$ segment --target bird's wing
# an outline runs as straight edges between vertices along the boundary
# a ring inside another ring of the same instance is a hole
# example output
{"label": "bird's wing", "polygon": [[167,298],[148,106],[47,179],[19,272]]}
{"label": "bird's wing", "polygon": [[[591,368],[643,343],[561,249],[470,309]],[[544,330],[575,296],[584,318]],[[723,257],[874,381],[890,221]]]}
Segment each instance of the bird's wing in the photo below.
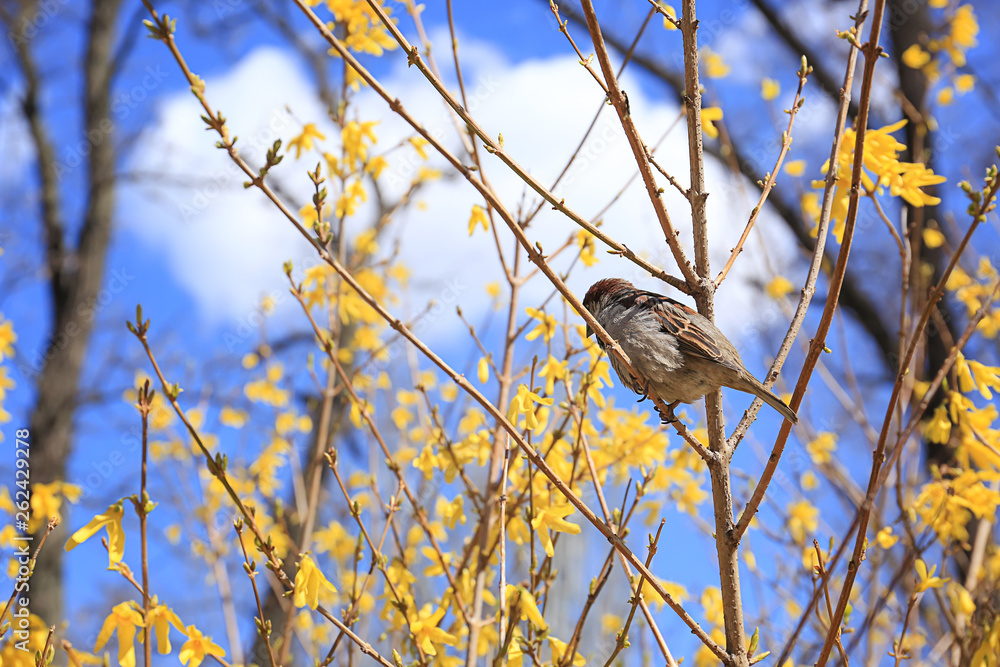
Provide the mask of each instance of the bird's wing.
{"label": "bird's wing", "polygon": [[660,323],[662,330],[675,338],[680,349],[687,354],[739,371],[739,365],[725,356],[723,351],[713,340],[713,336],[696,321],[702,318],[697,312],[686,305],[664,296],[649,292],[642,292],[635,300],[636,305],[648,307]]}

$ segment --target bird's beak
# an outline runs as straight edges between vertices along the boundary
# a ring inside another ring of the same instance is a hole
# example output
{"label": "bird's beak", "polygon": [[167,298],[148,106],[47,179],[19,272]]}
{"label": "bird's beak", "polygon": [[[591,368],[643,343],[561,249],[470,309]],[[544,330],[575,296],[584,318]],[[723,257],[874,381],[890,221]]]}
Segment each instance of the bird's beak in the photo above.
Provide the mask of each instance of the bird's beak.
{"label": "bird's beak", "polygon": [[594,335],[594,332],[589,325],[587,325],[586,330],[586,337],[588,338]]}

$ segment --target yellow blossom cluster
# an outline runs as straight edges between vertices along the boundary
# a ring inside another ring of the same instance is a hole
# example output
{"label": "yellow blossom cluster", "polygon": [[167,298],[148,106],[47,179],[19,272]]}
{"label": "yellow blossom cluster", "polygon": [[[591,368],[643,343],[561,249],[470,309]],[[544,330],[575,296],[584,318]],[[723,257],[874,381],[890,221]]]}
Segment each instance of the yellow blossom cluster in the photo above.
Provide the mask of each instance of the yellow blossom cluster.
{"label": "yellow blossom cluster", "polygon": [[[385,583],[378,600],[356,597],[358,605],[373,605],[389,631],[409,637],[404,653],[449,661],[448,646],[463,652],[468,633],[459,601],[472,599],[476,582],[469,569],[457,570],[456,565],[469,555],[445,547],[450,532],[474,524],[484,501],[479,487],[467,476],[486,465],[494,450],[493,420],[477,405],[456,411],[452,428],[442,424],[440,414],[457,395],[453,383],[440,387],[438,398],[432,398],[433,374],[415,378],[416,389],[379,390],[377,383],[368,386],[361,399],[368,406],[389,403],[389,419],[398,432],[399,444],[393,455],[394,464],[417,472],[421,484],[434,485],[437,496],[423,522],[403,532],[402,551],[385,560]],[[584,440],[601,484],[624,484],[639,471],[644,510],[651,521],[667,510],[696,514],[709,497],[705,464],[697,454],[670,441],[665,431],[639,408],[621,409],[602,396],[602,387],[611,386],[610,367],[604,355],[580,327],[566,328],[552,313],[530,306],[522,319],[521,336],[547,352],[534,363],[534,377],[512,385],[507,417],[529,438],[549,466],[575,493],[584,493],[590,475],[582,448]],[[552,484],[522,457],[511,456],[507,464],[506,543],[536,549],[539,558],[551,558],[583,529],[575,509]],[[316,553],[328,553],[345,568],[357,560],[363,545],[349,525],[334,521],[316,532]],[[536,591],[519,584],[508,584],[507,601],[525,621],[540,629],[547,627]],[[422,602],[415,586],[415,573],[445,589],[434,603]],[[476,650],[480,656],[494,653],[499,640],[493,623],[481,629]],[[567,658],[569,643],[548,634],[543,641],[550,654]],[[491,360],[483,356],[475,364],[479,382],[491,381]],[[506,662],[519,664],[525,644],[510,644]],[[494,560],[501,526],[493,525],[487,540]],[[574,334],[570,349],[559,352],[557,332]],[[560,402],[569,398],[576,409],[595,406],[575,416]],[[495,586],[496,569],[486,572],[486,592]],[[495,609],[499,603],[492,593],[484,593],[484,602]],[[339,587],[345,604],[351,604],[342,576]],[[575,649],[572,664],[583,665],[584,657]],[[687,595],[682,588],[670,583],[679,599]],[[514,634],[528,639],[523,627]],[[705,438],[704,430],[696,430],[696,437]]]}
{"label": "yellow blossom cluster", "polygon": [[591,267],[600,261],[595,254],[595,238],[586,230],[582,229],[576,233],[576,243],[579,250],[579,257],[584,266]]}
{"label": "yellow blossom cluster", "polygon": [[[879,129],[868,128],[865,138],[861,183],[868,194],[881,193],[884,187],[888,187],[891,195],[900,197],[913,206],[919,207],[941,203],[940,199],[923,192],[920,188],[944,182],[947,178],[935,174],[923,164],[902,162],[898,158],[900,151],[905,150],[905,146],[891,135],[906,125],[906,119]],[[842,241],[849,201],[857,134],[854,128],[845,129],[835,167],[837,179],[831,215],[831,220],[834,224],[833,232],[838,241]],[[821,189],[825,187],[825,180],[817,180],[812,183],[814,188]],[[829,160],[821,167],[824,174],[831,168]]]}
{"label": "yellow blossom cluster", "polygon": [[966,66],[967,51],[976,45],[979,26],[973,6],[969,4],[955,6],[945,3],[946,11],[935,38],[927,40],[925,44],[913,43],[900,55],[904,64],[913,69],[919,69],[933,86],[937,87],[935,98],[939,105],[945,106],[952,103],[956,95],[962,95],[973,90],[976,81],[974,75],[960,71]]}
{"label": "yellow blossom cluster", "polygon": [[[946,289],[954,295],[956,299],[964,305],[968,316],[977,313],[988,297],[998,276],[997,270],[987,257],[982,257],[975,272],[970,274],[960,266],[955,267],[946,284]],[[995,339],[1000,331],[1000,309],[991,308],[980,322],[977,328],[978,333],[989,339]]]}
{"label": "yellow blossom cluster", "polygon": [[933,530],[941,544],[947,544],[953,541],[966,545],[970,537],[966,528],[973,516],[980,518],[994,516],[1000,503],[1000,494],[990,486],[1000,479],[1000,473],[993,471],[978,471],[969,469],[953,476],[944,477],[939,473],[936,478],[925,484],[920,491],[912,510],[922,523]]}
{"label": "yellow blossom cluster", "polygon": [[[336,20],[328,26],[335,31],[339,25],[346,33],[342,39],[350,50],[380,56],[386,50],[394,50],[398,45],[388,33],[375,11],[363,0],[306,0],[305,5],[316,6],[323,2]],[[389,16],[392,12],[391,7],[382,6],[383,11]],[[338,55],[337,51],[330,49],[330,55]]]}
{"label": "yellow blossom cluster", "polygon": [[[721,591],[718,587],[710,586],[705,588],[701,595],[700,602],[704,611],[704,618],[709,627],[708,632],[713,641],[720,645],[725,645],[723,602]],[[696,667],[713,667],[719,664],[718,657],[706,646],[700,645],[694,657],[694,663]]]}
{"label": "yellow blossom cluster", "polygon": [[277,408],[286,407],[289,401],[289,391],[279,386],[285,375],[283,364],[275,362],[267,367],[265,377],[248,383],[244,388],[244,393],[250,401],[267,405]]}
{"label": "yellow blossom cluster", "polygon": [[[226,652],[192,625],[184,626],[177,614],[154,595],[151,599],[148,613],[144,611],[143,606],[133,601],[122,602],[114,606],[102,625],[95,642],[94,651],[99,652],[113,637],[117,637],[117,661],[123,667],[136,667],[135,643],[139,630],[148,628],[160,654],[164,656],[173,652],[169,636],[171,627],[185,635],[186,639],[178,656],[182,664],[198,667],[208,655],[222,657]],[[109,569],[121,571],[130,577],[128,566],[123,563],[125,538],[122,522],[124,514],[124,502],[120,501],[99,514],[72,535],[64,547],[68,552],[88,540],[103,529],[107,532],[107,544],[110,562]],[[74,664],[100,664],[100,658],[82,651],[73,650]],[[4,664],[21,664],[15,660],[9,663],[4,655]]]}
{"label": "yellow blossom cluster", "polygon": [[[0,312],[0,363],[14,355],[14,344],[17,340],[17,336],[13,328],[13,323],[9,320],[4,319],[3,314]],[[0,366],[0,424],[5,424],[11,421],[11,414],[3,408],[8,391],[14,388],[16,384],[9,374],[8,366]],[[4,429],[0,429],[0,442],[4,441]],[[2,254],[2,248],[0,248],[0,254]]]}
{"label": "yellow blossom cluster", "polygon": [[[953,448],[954,455],[948,465],[932,469],[932,478],[919,489],[915,499],[907,508],[911,520],[931,530],[939,542],[946,547],[956,543],[966,549],[970,540],[968,527],[973,519],[988,519],[995,516],[1000,505],[1000,426],[996,423],[1000,414],[995,402],[995,392],[1000,392],[1000,368],[966,356],[966,352],[958,352],[953,372],[948,381],[939,391],[940,401],[920,425],[926,441]],[[973,274],[956,265],[945,287],[971,314],[980,310],[999,275],[988,259],[983,258]],[[983,338],[995,339],[998,328],[997,308],[992,308],[981,321],[977,331]],[[917,383],[915,391],[919,399],[928,390],[925,384]],[[960,594],[966,590],[957,591],[956,606],[961,602]]]}
{"label": "yellow blossom cluster", "polygon": [[[49,483],[35,483],[31,485],[30,502],[31,511],[27,527],[27,533],[34,533],[43,527],[52,518],[62,521],[63,500],[76,504],[84,491],[80,486],[59,481]],[[0,510],[12,515],[16,514],[16,510],[9,487],[0,487]],[[0,547],[13,547],[16,533],[13,525],[9,524],[0,529]],[[19,501],[29,496],[23,490],[24,484],[15,483],[15,492]],[[22,493],[16,493],[19,489]]]}

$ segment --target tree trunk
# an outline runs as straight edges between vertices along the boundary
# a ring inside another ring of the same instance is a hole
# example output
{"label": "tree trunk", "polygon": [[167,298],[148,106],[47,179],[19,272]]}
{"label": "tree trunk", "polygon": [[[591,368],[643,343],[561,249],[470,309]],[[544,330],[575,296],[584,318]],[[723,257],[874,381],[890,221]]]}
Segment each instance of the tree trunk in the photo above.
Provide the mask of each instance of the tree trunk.
{"label": "tree trunk", "polygon": [[[113,72],[112,49],[120,0],[95,0],[88,27],[88,39],[84,65],[84,131],[89,144],[88,187],[85,215],[75,250],[63,251],[64,229],[56,206],[42,200],[47,235],[52,302],[52,330],[45,348],[45,356],[37,368],[37,398],[30,420],[33,458],[33,483],[46,483],[65,479],[67,461],[70,456],[79,379],[95,317],[95,306],[103,275],[107,248],[111,232],[114,201],[115,153],[113,142],[113,124],[110,118],[110,84]],[[64,524],[54,532],[39,556],[31,583],[33,610],[48,624],[60,624],[64,618],[62,599],[62,554],[67,530]],[[43,173],[43,192],[57,186],[46,179],[55,173],[50,149],[47,154],[39,152],[39,168]]]}

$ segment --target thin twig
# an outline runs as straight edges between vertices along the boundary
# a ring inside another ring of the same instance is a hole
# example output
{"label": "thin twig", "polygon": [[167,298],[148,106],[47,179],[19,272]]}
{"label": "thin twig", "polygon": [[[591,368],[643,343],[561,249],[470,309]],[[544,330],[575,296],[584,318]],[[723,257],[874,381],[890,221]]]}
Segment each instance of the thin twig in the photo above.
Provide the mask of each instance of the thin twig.
{"label": "thin twig", "polygon": [[607,96],[608,92],[608,87],[593,68],[591,63],[593,59],[593,54],[589,57],[585,57],[570,34],[567,27],[568,21],[561,19],[558,7],[554,0],[550,0],[550,10],[553,14],[559,26],[559,30],[567,39],[573,48],[579,59],[580,64],[586,68]]}
{"label": "thin twig", "polygon": [[[826,569],[823,561],[823,557],[818,540],[814,539],[813,544],[817,559],[817,571],[820,578],[820,583],[824,596],[827,608],[828,619],[833,617],[833,611],[829,589],[829,583]],[[845,667],[849,665],[847,656],[841,641],[840,634],[838,631],[836,639],[837,647],[843,663]]]}
{"label": "thin twig", "polygon": [[144,651],[144,658],[146,667],[151,667],[152,659],[150,617],[149,570],[147,532],[147,517],[150,504],[146,488],[147,484],[148,436],[148,417],[152,407],[152,399],[155,392],[151,392],[148,378],[142,387],[137,390],[138,397],[136,406],[139,410],[141,415],[142,442],[140,495],[135,507],[139,516],[140,527],[143,610],[144,625],[143,629]]}
{"label": "thin twig", "polygon": [[233,522],[244,557],[244,570],[247,574],[252,586],[259,616],[255,618],[258,632],[266,646],[271,667],[277,667],[270,640],[271,625],[270,621],[266,620],[256,581],[256,561],[250,561],[243,539],[243,523],[239,518]]}
{"label": "thin twig", "polygon": [[[894,663],[895,667],[899,667],[903,659],[907,657],[903,645],[908,628],[910,618],[912,611],[916,604],[918,595],[914,594],[909,597],[907,608],[905,613],[900,638],[897,643],[895,642],[894,650],[889,654],[894,658]],[[841,652],[844,650],[841,647]]]}
{"label": "thin twig", "polygon": [[[550,190],[554,190],[565,176],[576,159],[580,154],[587,140],[595,127],[600,116],[606,105],[607,97],[602,100],[589,125],[561,171],[554,181]],[[631,60],[637,46],[655,12],[651,11],[643,22],[625,53],[622,63],[618,71],[618,76],[621,77],[625,69]],[[544,201],[538,204],[525,220],[526,225],[530,223],[539,212],[544,205]],[[592,218],[596,221],[599,221],[604,212],[609,208],[610,204]],[[638,174],[637,171],[628,182],[629,184]],[[606,87],[601,88],[606,91]]]}
{"label": "thin twig", "polygon": [[506,440],[499,501],[499,512],[500,516],[499,523],[500,536],[499,549],[500,568],[498,637],[504,637],[507,631],[505,614],[506,610],[506,528],[507,482],[509,470],[510,451],[509,436]]}
{"label": "thin twig", "polygon": [[733,249],[727,262],[722,270],[715,280],[715,285],[717,289],[725,279],[735,262],[738,255],[742,253],[744,245],[775,183],[779,172],[792,142],[792,131],[797,113],[804,103],[802,95],[807,78],[813,69],[803,57],[801,67],[798,72],[799,80],[799,85],[791,106],[787,111],[789,118],[787,129],[782,133],[782,139],[781,148],[774,169],[767,176],[762,188],[758,202],[754,208],[742,234],[737,244]]}
{"label": "thin twig", "polygon": [[[617,636],[616,642],[616,646],[612,654],[605,663],[604,667],[610,667],[619,653],[624,649],[628,638],[628,632],[635,614],[637,608],[642,598],[642,589],[646,580],[644,575],[641,574],[631,601],[631,608],[624,627]],[[658,543],[665,521],[662,517],[655,538],[650,539],[649,552],[646,561],[647,568],[651,565],[652,559],[656,552]]]}

